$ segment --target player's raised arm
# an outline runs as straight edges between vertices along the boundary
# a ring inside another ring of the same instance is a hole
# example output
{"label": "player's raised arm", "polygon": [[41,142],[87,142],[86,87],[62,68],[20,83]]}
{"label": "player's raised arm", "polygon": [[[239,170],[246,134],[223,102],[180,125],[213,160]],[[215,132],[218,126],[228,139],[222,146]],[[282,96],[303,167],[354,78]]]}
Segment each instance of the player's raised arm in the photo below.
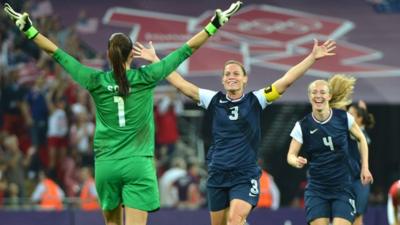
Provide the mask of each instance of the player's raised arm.
{"label": "player's raised arm", "polygon": [[223,26],[230,18],[233,15],[240,9],[242,5],[242,1],[238,1],[236,2],[231,4],[230,8],[224,11],[222,11],[219,9],[216,10],[214,15],[211,20],[211,21],[202,31],[198,33],[188,41],[187,42],[187,43],[194,53],[200,46],[206,42],[208,38],[212,36],[217,32],[219,28]]}
{"label": "player's raised arm", "polygon": [[336,47],[336,43],[330,39],[321,45],[318,45],[318,41],[314,38],[314,45],[312,50],[310,54],[302,61],[287,71],[282,77],[277,80],[271,85],[265,88],[265,95],[268,101],[271,102],[279,98],[286,90],[288,88],[299,78],[304,75],[305,72],[319,59],[329,56],[335,55],[334,50]]}
{"label": "player's raised arm", "polygon": [[[185,95],[193,100],[197,102],[199,101],[199,87],[198,87],[192,83],[184,79],[180,74],[175,71],[174,71],[166,78],[170,83]],[[157,55],[154,46],[153,47],[151,40],[149,43],[149,47],[147,48],[140,43],[136,42],[133,48],[134,58],[140,58],[148,61],[152,63],[157,62],[160,60]]]}
{"label": "player's raised arm", "polygon": [[4,10],[7,15],[15,24],[19,29],[20,31],[24,33],[27,38],[34,41],[38,46],[40,48],[46,52],[47,53],[51,55],[56,51],[58,47],[51,41],[47,38],[39,33],[39,32],[32,24],[32,22],[29,17],[29,14],[25,12],[21,14],[13,10],[13,9],[8,3],[4,3]]}

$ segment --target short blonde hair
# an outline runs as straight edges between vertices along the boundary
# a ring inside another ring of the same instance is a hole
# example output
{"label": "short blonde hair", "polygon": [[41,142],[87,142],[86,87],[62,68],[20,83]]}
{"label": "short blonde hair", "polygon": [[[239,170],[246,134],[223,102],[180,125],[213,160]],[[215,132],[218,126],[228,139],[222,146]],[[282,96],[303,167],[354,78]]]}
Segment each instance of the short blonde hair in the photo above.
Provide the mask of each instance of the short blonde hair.
{"label": "short blonde hair", "polygon": [[346,107],[352,103],[352,97],[356,80],[357,79],[349,75],[343,74],[334,74],[329,80],[328,78],[328,82],[330,93],[332,97],[329,103],[331,108],[345,109]]}

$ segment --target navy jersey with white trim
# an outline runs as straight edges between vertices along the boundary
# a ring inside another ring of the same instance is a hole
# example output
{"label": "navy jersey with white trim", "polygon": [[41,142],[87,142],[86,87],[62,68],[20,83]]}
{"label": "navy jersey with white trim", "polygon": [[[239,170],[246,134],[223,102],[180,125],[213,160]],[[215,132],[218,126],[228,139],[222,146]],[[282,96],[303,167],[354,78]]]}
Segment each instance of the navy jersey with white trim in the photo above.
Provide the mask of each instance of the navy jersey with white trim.
{"label": "navy jersey with white trim", "polygon": [[269,104],[265,99],[263,89],[245,94],[239,100],[231,100],[227,98],[226,94],[219,92],[215,92],[203,89],[199,89],[200,101],[199,105],[206,108],[206,113],[210,116],[212,133],[212,143],[207,155],[207,159],[209,170],[217,169],[220,170],[229,170],[257,166],[257,153],[261,138],[261,126],[260,126],[262,110]]}
{"label": "navy jersey with white trim", "polygon": [[294,139],[302,143],[302,149],[308,156],[309,167],[307,172],[308,180],[308,188],[320,190],[339,189],[350,186],[352,179],[352,174],[350,169],[349,146],[348,142],[350,134],[349,130],[354,122],[354,118],[349,114],[342,110],[333,109],[329,118],[325,121],[321,122],[316,120],[310,113],[297,123],[291,134]]}

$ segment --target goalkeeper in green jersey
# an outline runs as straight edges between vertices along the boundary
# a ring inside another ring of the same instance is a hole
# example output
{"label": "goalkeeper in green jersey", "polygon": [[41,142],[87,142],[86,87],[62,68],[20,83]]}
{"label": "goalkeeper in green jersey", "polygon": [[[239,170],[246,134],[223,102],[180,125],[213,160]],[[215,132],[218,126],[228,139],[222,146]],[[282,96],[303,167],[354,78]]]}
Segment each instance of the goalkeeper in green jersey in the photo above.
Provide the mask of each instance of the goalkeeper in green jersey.
{"label": "goalkeeper in green jersey", "polygon": [[148,212],[157,210],[160,205],[158,187],[153,155],[154,147],[153,91],[158,82],[166,77],[172,72],[187,58],[217,32],[218,28],[225,24],[233,14],[239,10],[242,2],[235,2],[227,11],[216,10],[214,16],[209,24],[181,47],[171,53],[159,62],[136,69],[129,68],[134,58],[132,42],[129,37],[121,33],[112,34],[108,42],[108,57],[112,65],[112,71],[101,71],[83,65],[44,36],[33,26],[27,12],[19,13],[13,10],[9,4],[4,4],[4,11],[26,37],[34,42],[47,53],[69,73],[75,81],[90,92],[96,106],[96,128],[94,141],[96,185],[104,217],[107,225],[115,225],[122,224],[122,206],[125,206],[125,224],[145,225],[147,221]]}

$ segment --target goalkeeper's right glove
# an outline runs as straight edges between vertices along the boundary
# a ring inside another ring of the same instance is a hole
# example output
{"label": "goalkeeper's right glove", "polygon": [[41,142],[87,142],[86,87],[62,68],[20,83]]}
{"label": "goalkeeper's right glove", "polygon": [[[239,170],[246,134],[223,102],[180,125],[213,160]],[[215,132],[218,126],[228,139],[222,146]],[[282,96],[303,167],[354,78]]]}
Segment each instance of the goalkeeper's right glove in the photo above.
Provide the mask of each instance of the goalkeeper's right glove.
{"label": "goalkeeper's right glove", "polygon": [[214,16],[211,20],[211,21],[204,29],[207,33],[210,36],[214,35],[220,27],[224,25],[234,13],[236,13],[241,7],[243,3],[241,1],[237,1],[237,2],[231,4],[230,8],[224,11],[221,11],[221,9],[217,9]]}
{"label": "goalkeeper's right glove", "polygon": [[19,29],[20,31],[24,32],[24,33],[28,39],[32,39],[36,37],[39,33],[37,29],[33,26],[28,14],[28,13],[25,12],[21,14],[22,13],[15,12],[11,6],[7,3],[5,3],[4,6],[4,10],[6,14],[10,17]]}

